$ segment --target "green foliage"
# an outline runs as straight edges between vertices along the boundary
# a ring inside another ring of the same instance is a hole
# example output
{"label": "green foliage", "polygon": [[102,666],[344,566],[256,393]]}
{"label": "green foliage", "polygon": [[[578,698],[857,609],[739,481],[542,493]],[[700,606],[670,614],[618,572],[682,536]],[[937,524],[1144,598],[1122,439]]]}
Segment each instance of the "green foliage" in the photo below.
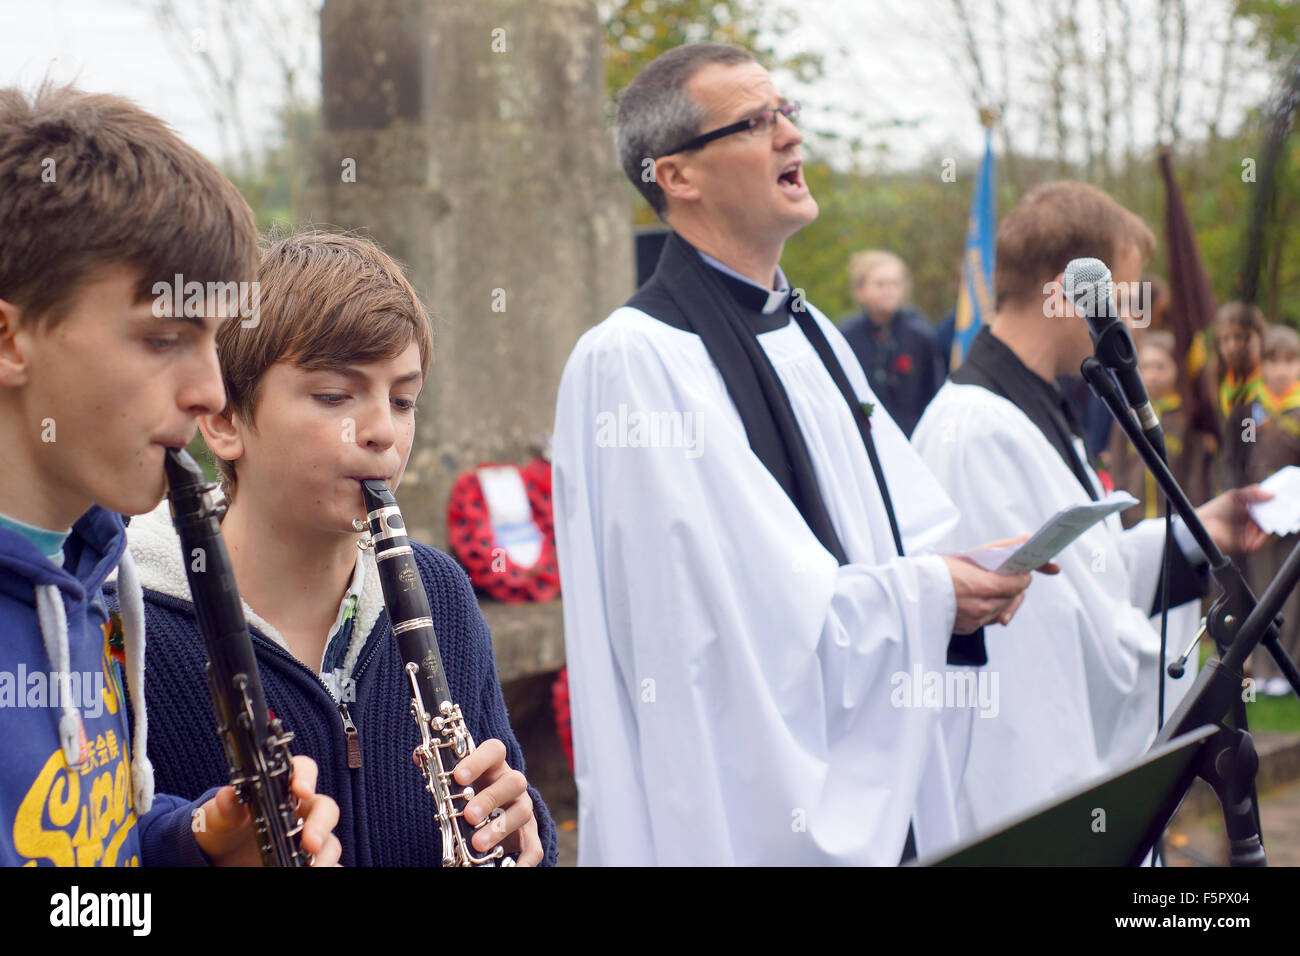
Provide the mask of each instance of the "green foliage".
{"label": "green foliage", "polygon": [[[818,162],[805,163],[805,176],[821,210],[818,220],[788,240],[782,266],[794,284],[804,289],[810,301],[836,319],[857,310],[850,296],[846,268],[852,252],[883,247],[902,256],[913,275],[913,302],[935,322],[955,306],[958,262],[962,251],[978,160],[975,155],[957,164],[957,182],[942,182],[937,156],[910,170],[888,174],[857,170],[843,172]],[[1244,160],[1257,160],[1264,133],[1257,121],[1232,138],[1189,146],[1175,156],[1174,168],[1218,302],[1226,302],[1239,295],[1246,225],[1254,203],[1257,183],[1251,181]],[[1277,198],[1268,229],[1267,250],[1258,303],[1270,321],[1300,325],[1300,236],[1292,225],[1300,215],[1300,150],[1292,146],[1279,173]],[[1131,167],[1117,170],[1104,185],[1119,201],[1142,217],[1157,235],[1158,247],[1150,268],[1158,274],[1168,274],[1164,247],[1164,188],[1153,151],[1136,156]],[[1018,182],[1007,182],[1004,166],[997,167],[999,220],[1030,187],[1058,177],[1055,161],[1036,162],[1022,155],[1017,162]],[[1066,168],[1066,177],[1086,179],[1082,170]]]}
{"label": "green foliage", "polygon": [[1236,14],[1253,22],[1257,30],[1255,42],[1262,47],[1269,59],[1275,62],[1285,62],[1300,51],[1300,6],[1292,0],[1236,0]]}
{"label": "green foliage", "polygon": [[276,141],[249,173],[242,173],[234,169],[223,170],[239,189],[254,212],[259,230],[264,232],[272,227],[291,228],[296,221],[301,196],[307,185],[309,145],[321,128],[320,103],[292,103],[282,107],[277,116],[278,133]]}
{"label": "green foliage", "polygon": [[[1178,157],[1175,167],[1202,254],[1219,303],[1238,297],[1245,251],[1245,233],[1256,199],[1258,168],[1265,132],[1255,121],[1239,137],[1217,143],[1204,144]],[[1300,151],[1291,145],[1278,169],[1274,206],[1265,229],[1266,253],[1257,302],[1270,322],[1300,323],[1300,264],[1295,255],[1296,235],[1292,224],[1300,210]],[[1162,205],[1155,209],[1158,218],[1162,213]]]}
{"label": "green foliage", "polygon": [[797,18],[793,11],[784,7],[771,12],[764,9],[774,5],[745,0],[600,0],[596,6],[607,31],[606,54],[607,88],[612,106],[621,92],[643,67],[663,52],[686,43],[707,41],[739,46],[751,51],[768,70],[787,69],[802,80],[809,81],[821,76],[822,58],[814,54],[801,54],[779,59],[765,38],[781,34],[795,25]]}
{"label": "green foliage", "polygon": [[810,302],[836,320],[858,310],[850,294],[847,272],[848,257],[861,250],[883,248],[899,253],[912,271],[914,303],[936,321],[954,306],[957,286],[956,267],[962,252],[975,168],[955,183],[940,182],[938,160],[932,167],[899,174],[870,176],[859,172],[838,172],[824,163],[805,163],[805,178],[821,209],[818,219],[788,241],[782,264],[793,285],[804,288]]}
{"label": "green foliage", "polygon": [[187,451],[191,454],[202,469],[208,481],[217,481],[218,474],[213,454],[207,445],[201,433],[196,432],[195,436],[187,447]]}

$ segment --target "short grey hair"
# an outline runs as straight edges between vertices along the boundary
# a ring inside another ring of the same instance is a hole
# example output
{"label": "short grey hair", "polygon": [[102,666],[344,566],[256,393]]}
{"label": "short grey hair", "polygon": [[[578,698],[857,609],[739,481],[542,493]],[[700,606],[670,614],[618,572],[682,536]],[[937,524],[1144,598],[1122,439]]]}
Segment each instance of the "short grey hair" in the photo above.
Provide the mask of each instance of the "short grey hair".
{"label": "short grey hair", "polygon": [[654,179],[649,160],[656,160],[678,145],[700,134],[707,113],[686,91],[687,84],[700,69],[713,64],[736,65],[757,61],[752,54],[741,48],[715,43],[691,43],[674,48],[660,55],[639,72],[620,98],[616,122],[616,142],[622,168],[629,179],[662,219],[666,210],[666,197]]}

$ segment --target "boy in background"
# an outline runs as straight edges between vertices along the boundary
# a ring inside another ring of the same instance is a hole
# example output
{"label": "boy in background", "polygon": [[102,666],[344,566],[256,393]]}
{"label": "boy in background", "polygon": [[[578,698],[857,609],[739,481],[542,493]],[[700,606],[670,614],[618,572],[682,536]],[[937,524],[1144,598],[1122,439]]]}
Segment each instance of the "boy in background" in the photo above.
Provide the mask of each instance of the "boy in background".
{"label": "boy in background", "polygon": [[[1212,497],[1212,449],[1206,434],[1193,428],[1177,386],[1178,370],[1175,339],[1169,330],[1148,331],[1137,338],[1139,369],[1153,407],[1161,423],[1172,472],[1193,506],[1198,506]],[[1165,497],[1123,431],[1117,428],[1112,430],[1106,461],[1114,488],[1132,493],[1139,502],[1120,514],[1124,528],[1131,528],[1143,520],[1164,515]]]}
{"label": "boy in background", "polygon": [[[1260,385],[1250,416],[1256,423],[1255,441],[1246,459],[1247,479],[1252,482],[1262,481],[1283,467],[1300,464],[1300,333],[1288,326],[1276,325],[1267,328],[1263,337]],[[1277,573],[1296,543],[1294,535],[1283,538],[1273,537],[1248,563],[1248,581],[1258,598]],[[1282,696],[1291,693],[1291,688],[1267,652],[1256,651],[1252,656],[1252,672],[1267,696]],[[1291,592],[1281,611],[1285,619],[1280,638],[1281,647],[1294,659],[1300,650],[1300,587]]]}
{"label": "boy in background", "polygon": [[1260,370],[1262,341],[1265,325],[1262,313],[1256,306],[1238,302],[1230,302],[1221,307],[1215,315],[1214,330],[1219,370],[1219,409],[1224,418],[1223,446],[1224,452],[1219,483],[1222,487],[1234,487],[1244,482],[1254,439],[1248,421],[1253,413],[1263,385]]}
{"label": "boy in background", "polygon": [[943,383],[946,365],[935,342],[933,330],[924,314],[906,303],[911,291],[911,279],[905,264],[899,256],[886,250],[867,250],[852,255],[848,268],[853,296],[862,311],[840,324],[840,329],[860,362],[872,389],[906,435],[910,436],[926,407]]}

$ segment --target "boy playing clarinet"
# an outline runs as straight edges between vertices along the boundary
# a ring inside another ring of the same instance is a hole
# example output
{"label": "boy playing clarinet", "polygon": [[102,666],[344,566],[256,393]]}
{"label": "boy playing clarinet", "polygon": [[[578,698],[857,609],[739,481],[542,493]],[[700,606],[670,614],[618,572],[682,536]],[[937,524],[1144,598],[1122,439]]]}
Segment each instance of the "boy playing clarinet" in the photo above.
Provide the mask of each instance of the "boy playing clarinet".
{"label": "boy playing clarinet", "polygon": [[[194,435],[196,415],[220,410],[225,401],[213,343],[222,316],[203,290],[253,278],[257,239],[251,213],[233,186],[159,120],[120,98],[46,85],[32,99],[17,89],[0,89],[0,447],[0,698],[5,732],[0,743],[0,865],[147,865],[256,864],[259,858],[249,818],[223,773],[183,799],[156,785],[146,754],[147,720],[136,719],[134,739],[127,735],[126,703],[113,657],[124,661],[128,687],[141,695],[145,652],[139,593],[120,515],[148,512],[164,494],[164,450],[185,445]],[[331,832],[339,811],[332,799],[314,794],[315,765],[300,756],[292,783],[305,823],[300,846],[321,865],[336,862],[341,848]],[[156,308],[155,283],[170,285],[178,276],[200,285],[191,307],[176,313]],[[176,716],[175,733],[217,740],[210,703]],[[125,611],[120,622],[103,605],[101,586],[120,561]],[[121,626],[123,645],[110,638]]]}
{"label": "boy playing clarinet", "polygon": [[[277,240],[264,251],[258,273],[261,312],[255,327],[226,326],[217,341],[229,405],[203,413],[199,426],[218,463],[231,505],[221,525],[248,619],[268,704],[320,766],[320,788],[339,802],[343,865],[432,866],[442,861],[435,803],[411,757],[420,739],[410,713],[411,689],[385,609],[373,552],[359,550],[354,520],[365,516],[361,481],[377,477],[398,488],[415,434],[416,405],[433,356],[427,313],[397,264],[372,242],[359,237],[308,233]],[[555,863],[555,830],[539,793],[526,785],[520,749],[509,724],[495,669],[490,635],[466,575],[450,557],[430,547],[413,543],[451,693],[478,748],[455,767],[455,783],[475,789],[464,813],[470,825],[489,820],[473,837],[473,849],[481,854],[500,844],[523,865]],[[164,726],[202,705],[206,695],[201,649],[183,565],[165,509],[131,523],[130,545],[140,569],[151,633],[147,706],[153,726]],[[223,772],[224,759],[216,741],[154,732],[148,750],[161,781],[183,795],[203,792]]]}

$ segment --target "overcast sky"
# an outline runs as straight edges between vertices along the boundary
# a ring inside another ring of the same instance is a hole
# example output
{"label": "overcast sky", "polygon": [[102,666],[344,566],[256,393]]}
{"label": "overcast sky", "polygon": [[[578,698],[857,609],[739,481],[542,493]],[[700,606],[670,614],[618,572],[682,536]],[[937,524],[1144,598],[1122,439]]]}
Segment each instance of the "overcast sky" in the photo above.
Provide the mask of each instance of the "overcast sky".
{"label": "overcast sky", "polygon": [[[889,140],[891,165],[913,162],[926,155],[977,151],[983,143],[976,113],[950,51],[959,53],[952,16],[953,0],[801,0],[799,29],[774,40],[782,51],[814,50],[825,56],[828,75],[811,89],[794,91],[807,101],[811,123],[852,133],[863,129],[850,115],[860,111],[868,125],[898,118],[912,125],[867,135]],[[196,12],[209,5],[197,0],[177,0],[181,10],[195,11],[193,28],[171,33],[158,26],[146,0],[0,0],[0,84],[32,87],[44,76],[77,81],[83,88],[124,94],[165,119],[200,150],[218,159],[229,151],[198,76],[198,56],[222,57],[227,51],[219,32],[208,30]],[[1027,24],[1044,22],[1046,5],[1035,0],[1002,0],[1009,15],[1001,35],[997,34],[992,0],[967,0],[982,48],[1010,50],[1012,65],[1005,76],[1013,89],[1028,83],[1038,52],[1026,41]],[[1125,38],[1118,23],[1096,21],[1097,0],[1072,0],[1088,42],[1104,44],[1117,69],[1149,77],[1157,65],[1154,18],[1141,16]],[[1192,6],[1202,18],[1190,42],[1184,128],[1196,132],[1214,105],[1210,91],[1218,68],[1200,46],[1225,22],[1211,14],[1226,7],[1227,0],[1206,0]],[[243,86],[245,124],[255,137],[272,131],[277,88],[272,71],[257,54],[260,36],[237,38],[248,57],[250,76]],[[1240,118],[1243,107],[1258,102],[1269,90],[1263,71],[1245,70],[1233,86],[1224,113],[1229,132]],[[1008,116],[1020,152],[1039,148],[1041,122],[1026,111]],[[1149,98],[1134,105],[1139,137],[1151,142],[1155,125],[1155,102]],[[318,38],[306,27],[296,32],[302,55],[313,70],[318,68]],[[269,9],[302,9],[305,0],[264,0]],[[1156,0],[1136,0],[1154,11]],[[996,69],[991,80],[996,87],[1003,75]]]}
{"label": "overcast sky", "polygon": [[178,65],[172,49],[147,11],[121,0],[44,0],[38,4],[19,0],[0,0],[0,84],[32,88],[47,74],[58,80],[76,80],[83,89],[124,94],[173,124],[194,145],[209,155],[221,151],[220,137],[205,105]]}

